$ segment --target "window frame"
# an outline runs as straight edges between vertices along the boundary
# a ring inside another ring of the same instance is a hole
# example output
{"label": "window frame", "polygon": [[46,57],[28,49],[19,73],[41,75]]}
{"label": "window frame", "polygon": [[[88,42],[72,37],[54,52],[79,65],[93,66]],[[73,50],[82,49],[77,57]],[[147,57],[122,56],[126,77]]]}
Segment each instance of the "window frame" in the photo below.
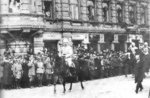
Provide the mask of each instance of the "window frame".
{"label": "window frame", "polygon": [[[80,2],[79,2],[80,0],[76,0],[77,3],[75,4],[75,3],[72,3],[72,1],[71,0],[69,0],[69,8],[70,10],[69,11],[70,14],[69,15],[70,16],[71,20],[80,20],[81,18],[80,18]],[[72,13],[74,13],[74,18]],[[77,13],[76,10],[78,10]],[[74,12],[71,11],[73,10]],[[74,8],[72,9],[72,7]],[[76,15],[76,14],[78,14]],[[74,1],[74,0],[73,0]],[[78,18],[77,18],[78,17]]]}
{"label": "window frame", "polygon": [[[140,24],[143,25],[147,24],[146,9],[146,7],[145,6],[141,6],[140,9],[141,9],[140,14]],[[142,23],[142,16],[144,16],[144,23]]]}
{"label": "window frame", "polygon": [[124,4],[122,2],[118,2],[117,5],[119,5],[121,8],[121,12],[120,13],[122,14],[121,17],[119,17],[118,12],[119,9],[116,9],[117,13],[117,17],[116,15],[117,19],[117,22],[120,23],[124,22]]}
{"label": "window frame", "polygon": [[[87,13],[89,21],[96,21],[97,17],[97,11],[96,0],[89,0],[86,2],[90,1],[94,4],[93,5],[92,7],[94,12],[93,11],[94,16],[93,14],[93,19],[90,19],[89,16],[89,10],[88,9],[89,5],[87,5],[87,7],[88,15]],[[92,12],[92,11],[91,10],[91,12]]]}
{"label": "window frame", "polygon": [[[12,0],[8,0],[8,12],[13,14],[16,13],[14,14],[19,13],[21,13],[21,0],[15,0],[14,1],[14,2],[18,2],[19,1],[20,4],[19,5],[18,12],[13,11],[14,10],[13,9],[9,7],[12,5],[10,5],[12,1]],[[13,10],[11,11],[9,10]],[[14,4],[13,5],[14,7]]]}
{"label": "window frame", "polygon": [[[136,4],[129,4],[129,8],[131,7],[133,10],[131,10],[129,9],[129,21],[130,21],[130,24],[136,24],[137,23],[137,20],[136,19],[137,19],[137,15],[136,14],[137,14],[137,7],[136,7]],[[133,17],[131,17],[133,15]],[[131,15],[131,14],[133,14]],[[134,19],[134,20],[133,19]]]}
{"label": "window frame", "polygon": [[[55,15],[54,14],[54,0],[42,0],[42,13],[43,13],[45,18],[52,19],[53,19]],[[45,7],[44,2],[50,2],[50,8],[49,6],[50,9],[49,10],[51,14],[50,17],[46,16]]]}
{"label": "window frame", "polygon": [[[106,22],[107,23],[111,21],[110,19],[111,17],[111,12],[112,12],[110,8],[110,6],[111,2],[109,1],[107,1],[103,0],[102,3],[102,10],[103,22]],[[105,10],[106,14],[108,15],[104,16],[104,9],[107,9]],[[107,6],[108,7],[103,7],[103,4],[106,4]],[[108,12],[106,12],[106,11],[107,11]]]}

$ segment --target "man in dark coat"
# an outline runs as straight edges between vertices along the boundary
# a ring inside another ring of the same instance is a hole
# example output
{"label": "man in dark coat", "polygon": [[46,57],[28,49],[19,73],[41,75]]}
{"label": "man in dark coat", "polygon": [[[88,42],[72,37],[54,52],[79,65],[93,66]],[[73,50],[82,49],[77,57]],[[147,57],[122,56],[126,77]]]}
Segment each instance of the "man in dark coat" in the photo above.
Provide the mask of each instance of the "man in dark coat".
{"label": "man in dark coat", "polygon": [[98,57],[94,59],[95,65],[97,68],[97,73],[98,77],[96,78],[100,78],[101,76],[101,61],[100,57],[96,56]]}
{"label": "man in dark coat", "polygon": [[137,83],[135,92],[138,93],[139,90],[139,88],[141,92],[143,88],[142,83],[143,80],[145,76],[144,71],[144,67],[142,58],[141,53],[140,55],[136,55],[136,60],[135,73],[135,83]]}
{"label": "man in dark coat", "polygon": [[11,63],[10,65],[9,60],[6,60],[6,62],[5,60],[3,64],[2,62],[3,70],[3,76],[2,81],[4,88],[8,88],[7,89],[11,88],[12,82],[12,76],[13,74],[11,68]]}
{"label": "man in dark coat", "polygon": [[22,64],[23,73],[21,81],[21,86],[24,87],[28,87],[29,85],[29,79],[28,74],[29,70],[28,63],[29,62],[27,58],[25,58],[23,63]]}

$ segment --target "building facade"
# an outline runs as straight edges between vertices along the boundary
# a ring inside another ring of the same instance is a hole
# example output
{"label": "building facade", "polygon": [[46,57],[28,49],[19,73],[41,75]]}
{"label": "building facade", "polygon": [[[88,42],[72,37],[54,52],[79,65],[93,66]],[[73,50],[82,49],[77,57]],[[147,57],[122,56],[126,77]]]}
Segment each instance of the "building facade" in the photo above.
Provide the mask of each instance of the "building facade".
{"label": "building facade", "polygon": [[1,46],[2,46],[1,50],[6,50],[10,49],[14,50],[18,53],[25,53],[29,50],[35,53],[39,52],[45,47],[50,51],[57,50],[61,54],[71,54],[76,51],[79,46],[82,46],[89,49],[89,50],[93,50],[97,52],[101,52],[102,50],[109,49],[119,51],[127,51],[128,46],[131,41],[138,42],[142,42],[144,37],[144,41],[149,41],[147,35],[149,35],[148,30],[149,25],[148,18],[148,0],[1,0],[1,14],[0,12],[1,19],[1,23],[0,27],[1,29],[0,38]]}

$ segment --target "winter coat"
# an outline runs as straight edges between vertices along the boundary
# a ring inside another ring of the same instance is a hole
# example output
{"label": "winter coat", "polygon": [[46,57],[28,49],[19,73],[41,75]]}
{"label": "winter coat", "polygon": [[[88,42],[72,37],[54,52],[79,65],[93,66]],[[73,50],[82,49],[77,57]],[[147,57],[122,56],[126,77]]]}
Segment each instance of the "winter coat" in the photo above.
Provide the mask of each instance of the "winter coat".
{"label": "winter coat", "polygon": [[144,70],[143,62],[141,61],[137,62],[136,61],[135,70],[135,83],[140,82],[142,82],[144,77],[145,77]]}
{"label": "winter coat", "polygon": [[53,73],[52,66],[50,60],[50,58],[47,58],[44,63],[45,65],[45,73],[48,74],[52,74]]}
{"label": "winter coat", "polygon": [[29,67],[29,71],[28,75],[31,76],[35,76],[35,66],[34,61],[29,61],[28,65]]}
{"label": "winter coat", "polygon": [[11,64],[8,62],[4,62],[3,64],[2,62],[3,70],[3,76],[2,81],[4,85],[11,85],[12,81],[12,76],[13,74],[11,68]]}
{"label": "winter coat", "polygon": [[23,74],[22,77],[22,81],[28,82],[29,78],[28,75],[29,69],[27,61],[26,63],[25,61],[22,65]]}
{"label": "winter coat", "polygon": [[43,74],[45,69],[44,68],[44,63],[42,62],[38,62],[36,63],[37,67],[36,73],[42,73]]}
{"label": "winter coat", "polygon": [[22,65],[19,63],[15,63],[14,62],[13,67],[12,71],[13,69],[13,74],[16,79],[21,79],[22,75],[22,71],[23,73],[22,69]]}
{"label": "winter coat", "polygon": [[144,70],[145,72],[149,72],[150,66],[150,55],[144,55],[143,58],[143,62]]}

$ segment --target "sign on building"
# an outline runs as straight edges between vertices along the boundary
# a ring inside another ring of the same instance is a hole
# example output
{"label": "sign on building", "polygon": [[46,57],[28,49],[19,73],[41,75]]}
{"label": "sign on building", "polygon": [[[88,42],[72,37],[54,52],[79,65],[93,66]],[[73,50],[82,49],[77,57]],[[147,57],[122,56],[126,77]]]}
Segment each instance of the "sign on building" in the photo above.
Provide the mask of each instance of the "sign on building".
{"label": "sign on building", "polygon": [[63,36],[59,33],[55,33],[47,32],[48,33],[44,33],[43,36],[43,40],[60,40],[62,37]]}
{"label": "sign on building", "polygon": [[104,34],[100,34],[99,37],[100,35],[99,43],[104,43]]}

